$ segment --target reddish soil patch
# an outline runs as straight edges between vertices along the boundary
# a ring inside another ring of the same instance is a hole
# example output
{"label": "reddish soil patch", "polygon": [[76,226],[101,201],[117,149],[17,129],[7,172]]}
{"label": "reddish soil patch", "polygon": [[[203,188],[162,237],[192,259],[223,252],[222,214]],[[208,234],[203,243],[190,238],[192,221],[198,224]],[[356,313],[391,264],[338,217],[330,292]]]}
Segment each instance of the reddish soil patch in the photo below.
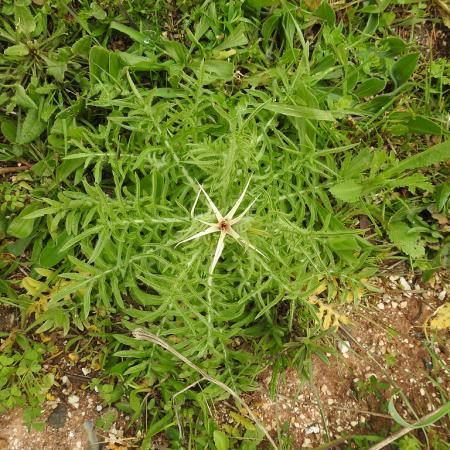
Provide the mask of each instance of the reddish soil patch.
{"label": "reddish soil patch", "polygon": [[[442,332],[433,342],[425,324],[437,308],[448,300],[450,273],[436,276],[432,284],[423,285],[413,274],[371,279],[371,283],[379,292],[365,296],[363,304],[354,307],[347,304],[341,312],[350,319],[349,324],[342,326],[336,339],[329,344],[335,347],[335,352],[328,353],[329,363],[314,358],[312,375],[310,381],[300,379],[294,370],[289,370],[280,376],[275,397],[271,398],[269,391],[271,370],[267,370],[261,377],[259,390],[243,397],[276,440],[281,436],[287,443],[284,448],[311,448],[354,435],[389,435],[395,423],[386,411],[387,402],[392,395],[397,395],[395,404],[400,414],[410,422],[442,406],[442,400],[450,395],[450,380],[447,373],[450,357]],[[0,417],[0,449],[17,450],[39,449],[58,450],[90,450],[85,424],[88,420],[94,422],[103,414],[100,398],[93,392],[87,391],[83,380],[76,379],[83,376],[80,362],[71,362],[65,357],[52,360],[51,367],[58,367],[58,372],[69,374],[68,381],[61,378],[61,388],[54,390],[45,405],[42,418],[45,422],[58,404],[65,404],[68,412],[64,426],[56,429],[48,424],[44,432],[28,431],[23,424],[19,409]],[[99,442],[105,444],[107,449],[125,449],[138,445],[139,437],[123,438],[128,418],[121,415],[108,431],[96,430]],[[227,403],[221,403],[217,408],[218,422],[236,425],[230,413],[234,407]],[[428,431],[445,442],[445,434],[449,424],[441,422]],[[407,398],[417,417],[407,410],[399,392]],[[347,444],[336,444],[327,448],[349,448]],[[418,438],[424,438],[420,431],[415,433]],[[8,320],[9,310],[2,319]],[[157,444],[154,448],[167,448]]]}
{"label": "reddish soil patch", "polygon": [[[30,430],[23,424],[23,413],[22,409],[16,409],[0,416],[0,450],[7,450],[89,450],[104,449],[125,450],[129,447],[123,443],[135,443],[138,439],[128,439],[124,437],[124,428],[128,419],[115,411],[118,418],[107,432],[95,427],[95,423],[104,413],[101,400],[94,393],[85,391],[76,391],[75,394],[46,402],[40,420],[46,423],[44,431]],[[49,418],[58,406],[63,404],[63,409],[67,411],[64,425],[56,428]]]}
{"label": "reddish soil patch", "polygon": [[[23,413],[19,408],[7,414],[0,416],[0,442],[4,442],[5,447],[0,447],[10,450],[28,450],[32,449],[65,450],[83,450],[89,448],[88,436],[83,424],[89,420],[94,421],[98,418],[99,414],[96,410],[91,397],[84,396],[79,398],[79,408],[75,409],[69,405],[65,425],[57,429],[47,426],[44,432],[33,430],[28,431],[27,427],[23,423]],[[54,404],[47,404],[41,419],[46,421],[52,410],[51,406],[57,406]]]}
{"label": "reddish soil patch", "polygon": [[[370,281],[381,292],[367,296],[365,306],[358,307],[356,312],[346,311],[351,323],[340,328],[340,340],[335,341],[336,355],[328,354],[329,363],[325,363],[318,358],[314,358],[313,371],[310,381],[300,380],[295,371],[290,370],[280,377],[275,398],[271,398],[269,392],[271,369],[262,376],[260,390],[245,397],[246,401],[274,437],[281,435],[290,436],[293,448],[311,448],[351,435],[387,435],[395,423],[386,410],[389,397],[396,394],[396,408],[403,417],[412,422],[441,406],[443,398],[450,396],[450,381],[447,373],[450,357],[448,350],[444,345],[432,344],[425,338],[423,325],[441,303],[445,302],[449,286],[438,277],[434,286],[421,286],[414,282],[413,276],[403,280],[397,275],[386,279],[376,278]],[[438,434],[445,443],[448,423],[434,426],[433,432]],[[414,410],[416,418],[408,411],[398,392],[405,396]],[[233,423],[233,419],[222,409],[222,423]],[[345,446],[336,445],[329,448],[349,448]],[[430,357],[430,350],[437,358]],[[416,436],[422,438],[420,431]],[[405,290],[409,285],[412,290]]]}

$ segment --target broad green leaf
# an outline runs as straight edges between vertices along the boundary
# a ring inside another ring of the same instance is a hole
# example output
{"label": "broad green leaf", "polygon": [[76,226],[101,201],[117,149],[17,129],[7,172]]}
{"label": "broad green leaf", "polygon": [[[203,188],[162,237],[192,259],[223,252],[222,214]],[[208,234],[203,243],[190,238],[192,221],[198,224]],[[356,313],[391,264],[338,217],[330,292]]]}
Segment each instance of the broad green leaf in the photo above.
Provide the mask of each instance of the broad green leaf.
{"label": "broad green leaf", "polygon": [[34,109],[30,109],[27,113],[25,119],[21,125],[18,133],[17,140],[18,144],[27,144],[33,141],[39,137],[43,132],[46,128],[46,124],[38,118],[38,111]]}
{"label": "broad green leaf", "polygon": [[154,59],[147,57],[136,55],[125,52],[115,52],[121,59],[125,64],[131,68],[136,71],[153,71],[162,70],[166,68],[170,65],[174,64],[173,60],[162,63],[158,62]]}
{"label": "broad green leaf", "polygon": [[330,27],[334,27],[335,25],[336,20],[336,16],[334,11],[327,1],[323,1],[320,5],[319,8],[314,11],[314,14],[319,17],[325,20],[328,26]]}
{"label": "broad green leaf", "polygon": [[277,113],[288,116],[308,119],[322,121],[335,121],[332,112],[309,107],[305,106],[294,105],[290,105],[272,102],[273,103],[266,103],[262,105],[262,108]]}
{"label": "broad green leaf", "polygon": [[382,79],[378,78],[370,78],[359,85],[357,89],[353,92],[359,97],[366,97],[371,96],[377,94],[383,90],[386,85],[386,81]]}
{"label": "broad green leaf", "polygon": [[353,180],[349,180],[336,184],[330,188],[330,192],[332,193],[334,197],[342,201],[349,202],[354,202],[358,201],[363,190],[363,185]]}
{"label": "broad green leaf", "polygon": [[142,33],[128,26],[121,24],[117,22],[113,21],[110,25],[111,28],[121,32],[125,34],[130,37],[130,38],[136,42],[143,44],[149,43],[150,39],[149,37]]}
{"label": "broad green leaf", "polygon": [[392,79],[394,80],[396,87],[403,85],[411,76],[414,72],[419,58],[420,53],[411,53],[400,58],[396,61],[392,67],[391,72]]}
{"label": "broad green leaf", "polygon": [[57,167],[56,172],[56,181],[60,182],[64,181],[77,169],[84,164],[85,158],[78,158],[76,159],[71,159],[65,160]]}
{"label": "broad green leaf", "polygon": [[165,53],[171,57],[174,61],[180,64],[186,63],[188,54],[188,50],[181,42],[173,41],[164,41],[164,49]]}
{"label": "broad green leaf", "polygon": [[98,46],[95,46],[91,48],[89,55],[89,71],[91,83],[94,84],[100,81],[104,78],[103,74],[109,74],[109,51],[102,47]]}
{"label": "broad green leaf", "polygon": [[14,10],[15,16],[15,22],[16,28],[19,33],[23,33],[27,35],[33,32],[36,26],[35,20],[28,6],[20,6],[16,5]]}
{"label": "broad green leaf", "polygon": [[439,212],[443,210],[450,196],[450,182],[447,182],[440,184],[436,189],[435,195],[436,203],[437,208]]}
{"label": "broad green leaf", "polygon": [[26,45],[21,43],[22,44],[13,45],[8,47],[4,50],[4,54],[8,56],[20,57],[21,56],[26,56],[29,54],[29,50],[27,46]]}
{"label": "broad green leaf", "polygon": [[1,131],[4,136],[8,141],[12,143],[16,141],[17,129],[17,127],[16,122],[11,119],[4,119],[2,118],[0,126],[1,127]]}
{"label": "broad green leaf", "polygon": [[402,53],[407,49],[407,45],[402,39],[397,37],[390,36],[385,38],[380,41],[381,46],[387,50],[383,52],[385,56],[391,57],[396,56]]}
{"label": "broad green leaf", "polygon": [[279,0],[246,0],[246,2],[245,3],[252,7],[256,9],[267,8],[275,5],[279,3],[281,1]]}
{"label": "broad green leaf", "polygon": [[395,98],[390,95],[380,95],[375,97],[366,103],[360,105],[360,109],[367,112],[372,113],[374,114],[378,112],[392,101]]}
{"label": "broad green leaf", "polygon": [[149,427],[147,431],[146,438],[151,437],[161,432],[165,429],[173,425],[174,424],[173,420],[173,416],[172,413],[168,413],[161,419],[152,423]]}
{"label": "broad green leaf", "polygon": [[214,50],[216,51],[220,51],[245,45],[249,42],[245,34],[245,25],[241,24],[233,30],[233,32],[224,39]]}
{"label": "broad green leaf", "polygon": [[194,71],[197,77],[205,83],[210,83],[219,80],[231,80],[234,76],[235,65],[231,62],[220,60],[208,60],[206,61],[190,63],[188,67]]}
{"label": "broad green leaf", "polygon": [[425,247],[420,241],[420,233],[412,231],[408,224],[402,221],[391,221],[388,226],[388,234],[392,243],[402,251],[413,258],[421,258],[425,256]]}
{"label": "broad green leaf", "polygon": [[429,178],[424,175],[420,173],[415,173],[415,174],[401,178],[386,181],[385,184],[391,188],[406,187],[412,192],[415,192],[415,188],[419,188],[428,192],[433,192],[434,188],[433,184],[429,180]]}
{"label": "broad green leaf", "polygon": [[217,450],[229,450],[229,439],[227,435],[223,432],[219,430],[215,430],[213,434],[214,442],[217,448]]}
{"label": "broad green leaf", "polygon": [[62,232],[55,240],[50,239],[45,246],[39,256],[38,264],[42,267],[47,268],[53,267],[61,261],[67,254],[69,250],[62,251],[62,248],[69,238],[66,232]]}
{"label": "broad green leaf", "polygon": [[379,0],[374,4],[370,4],[360,9],[359,12],[361,13],[378,14],[383,12],[389,5],[392,1],[393,0]]}
{"label": "broad green leaf", "polygon": [[13,100],[20,106],[27,109],[35,109],[37,110],[38,108],[35,102],[28,95],[25,90],[23,86],[19,85],[16,85],[16,92],[14,96],[13,95]]}
{"label": "broad green leaf", "polygon": [[78,55],[85,57],[89,57],[89,51],[91,47],[92,38],[91,37],[86,35],[77,40],[72,46],[71,49],[73,53],[73,54]]}
{"label": "broad green leaf", "polygon": [[27,216],[41,207],[41,203],[32,203],[23,209],[20,214],[13,219],[9,225],[7,232],[9,236],[12,236],[20,239],[24,239],[31,235],[33,231],[34,225],[34,219],[27,219]]}
{"label": "broad green leaf", "polygon": [[450,161],[450,140],[447,140],[424,151],[404,159],[405,160],[400,161],[398,165],[384,172],[384,176],[389,178],[408,170],[428,167],[434,164]]}
{"label": "broad green leaf", "polygon": [[410,120],[407,125],[410,130],[417,133],[431,134],[435,135],[439,135],[443,134],[443,130],[441,126],[437,123],[426,117],[419,116],[415,118]]}

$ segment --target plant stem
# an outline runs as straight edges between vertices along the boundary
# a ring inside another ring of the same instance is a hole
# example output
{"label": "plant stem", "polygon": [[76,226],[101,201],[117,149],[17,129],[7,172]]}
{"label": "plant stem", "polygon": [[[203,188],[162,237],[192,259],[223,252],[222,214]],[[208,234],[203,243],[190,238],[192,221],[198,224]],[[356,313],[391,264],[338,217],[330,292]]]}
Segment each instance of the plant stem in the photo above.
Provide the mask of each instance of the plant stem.
{"label": "plant stem", "polygon": [[[405,427],[385,439],[372,447],[368,450],[380,450],[382,449],[391,443],[395,441],[406,434],[415,429],[416,429],[412,423],[411,427]],[[424,416],[417,421],[419,422],[423,422],[435,415],[441,410],[448,406],[445,404],[438,409]]]}
{"label": "plant stem", "polygon": [[0,167],[0,175],[8,174],[9,173],[14,173],[28,170],[32,167],[27,165],[25,166],[7,167]]}
{"label": "plant stem", "polygon": [[180,353],[164,340],[146,330],[138,328],[140,329],[134,329],[132,333],[134,338],[141,340],[146,340],[158,345],[168,351],[197,372],[206,380],[218,386],[229,394],[246,409],[247,413],[257,426],[261,429],[272,446],[276,450],[278,450],[278,447],[262,423],[257,418],[245,401],[241,399],[237,393],[224,383],[211,376]]}

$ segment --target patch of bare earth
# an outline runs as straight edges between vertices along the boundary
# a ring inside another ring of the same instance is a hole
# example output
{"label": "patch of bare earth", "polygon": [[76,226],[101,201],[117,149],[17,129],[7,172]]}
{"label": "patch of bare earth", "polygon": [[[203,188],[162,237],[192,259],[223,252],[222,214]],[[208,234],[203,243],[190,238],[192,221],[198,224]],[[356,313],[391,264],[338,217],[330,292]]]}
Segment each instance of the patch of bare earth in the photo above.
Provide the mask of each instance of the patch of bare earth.
{"label": "patch of bare earth", "polygon": [[[450,285],[437,276],[432,285],[422,286],[412,274],[410,277],[391,276],[387,278],[376,278],[370,281],[379,291],[366,297],[366,305],[355,312],[348,312],[351,323],[340,329],[340,340],[336,342],[336,354],[328,354],[330,362],[326,363],[314,357],[313,371],[310,382],[300,380],[295,370],[290,370],[280,377],[275,398],[269,395],[270,369],[261,377],[259,390],[244,397],[251,408],[275,438],[281,432],[290,436],[294,448],[312,448],[333,441],[341,442],[343,447],[337,443],[330,448],[345,448],[345,437],[356,435],[388,435],[395,423],[387,412],[387,401],[400,390],[405,395],[417,416],[411,415],[397,393],[395,405],[400,414],[412,422],[442,406],[442,396],[450,396],[450,383],[448,370],[450,359],[449,350],[444,343],[445,336],[440,336],[439,344],[430,344],[424,333],[424,325],[437,308],[446,301]],[[446,442],[449,426],[448,422],[436,426],[432,429]],[[233,419],[223,410],[223,422],[233,423]],[[428,349],[429,345],[439,358],[432,359]],[[422,438],[420,431],[415,436]]]}

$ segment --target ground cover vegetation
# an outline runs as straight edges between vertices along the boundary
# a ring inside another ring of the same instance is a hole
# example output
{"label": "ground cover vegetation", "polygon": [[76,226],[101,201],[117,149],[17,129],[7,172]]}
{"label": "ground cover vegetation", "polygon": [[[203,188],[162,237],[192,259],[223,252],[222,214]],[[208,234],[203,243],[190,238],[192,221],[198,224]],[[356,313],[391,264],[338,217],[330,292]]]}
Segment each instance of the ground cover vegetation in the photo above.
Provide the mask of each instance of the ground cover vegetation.
{"label": "ground cover vegetation", "polygon": [[[427,280],[448,263],[449,154],[448,125],[450,66],[442,47],[423,44],[416,33],[416,24],[444,28],[445,10],[417,0],[347,2],[263,0],[150,2],[142,1],[5,1],[0,6],[0,114],[1,118],[0,303],[18,314],[14,325],[1,333],[0,410],[24,405],[28,423],[40,427],[39,412],[47,393],[60,384],[58,372],[45,370],[46,361],[62,350],[89,362],[95,375],[88,383],[105,401],[130,414],[130,426],[143,430],[142,448],[149,448],[162,431],[171,448],[254,448],[266,438],[259,427],[241,425],[241,437],[231,436],[219,426],[213,412],[213,403],[231,397],[220,385],[200,376],[196,366],[238,394],[256,389],[258,374],[275,362],[272,385],[285,368],[294,366],[302,377],[309,377],[313,354],[326,361],[343,303],[357,305],[372,288],[370,280],[384,261],[404,261]],[[194,364],[189,366],[164,347],[132,337],[135,328],[144,328]],[[435,328],[445,327],[444,318]]]}

